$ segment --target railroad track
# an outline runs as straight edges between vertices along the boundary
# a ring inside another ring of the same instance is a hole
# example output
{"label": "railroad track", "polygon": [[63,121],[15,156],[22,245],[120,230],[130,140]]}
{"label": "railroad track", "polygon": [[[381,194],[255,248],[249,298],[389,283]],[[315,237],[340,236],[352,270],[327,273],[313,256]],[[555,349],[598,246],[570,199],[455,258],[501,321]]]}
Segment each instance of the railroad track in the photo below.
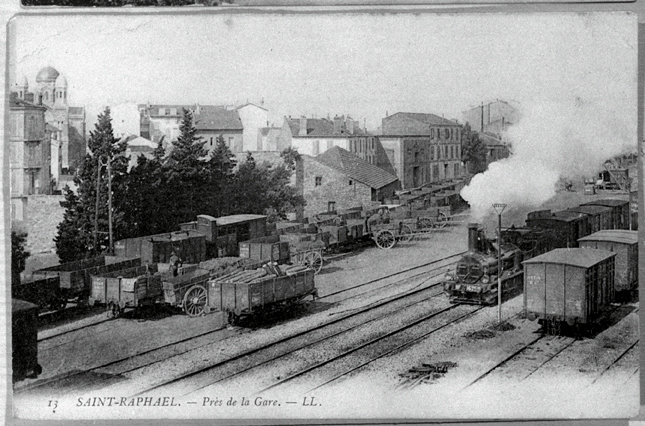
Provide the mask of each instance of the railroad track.
{"label": "railroad track", "polygon": [[[434,290],[438,283],[424,288],[414,290],[346,314],[324,323],[259,347],[243,352],[210,365],[195,370],[150,387],[133,396],[137,396],[155,391],[171,392],[170,387],[175,385],[182,389],[190,388],[185,395],[234,377],[253,369],[289,355],[295,351],[311,347],[347,333],[358,328],[400,312],[414,305],[425,303],[430,299],[440,296],[443,292]],[[386,312],[379,312],[380,308]]]}
{"label": "railroad track", "polygon": [[[61,380],[68,380],[74,376],[96,371],[120,364],[124,364],[132,361],[136,358],[141,357],[163,351],[172,347],[222,330],[222,328],[218,328],[198,335],[155,348],[102,364],[82,371],[77,371],[40,382],[34,383],[16,391],[19,393],[49,385]],[[158,363],[166,359],[164,358],[141,364],[129,369],[122,369],[118,373],[123,374]],[[178,352],[174,351],[171,356],[176,356],[181,355],[207,345],[214,343],[212,340],[207,342]],[[387,275],[387,278],[408,272],[424,266],[428,266],[454,256],[449,257],[435,261],[399,272],[399,273]],[[401,299],[415,293],[421,292],[426,288],[420,288],[401,296],[388,299],[384,303],[387,303]],[[83,329],[83,327],[77,329],[71,330],[48,337],[44,339],[52,339],[59,336]],[[348,317],[352,317],[361,313],[361,311],[355,311],[354,313],[338,318],[333,322],[340,321]],[[381,303],[371,305],[367,309],[374,309],[383,304]],[[436,286],[440,284],[435,284],[429,287]],[[91,326],[100,324],[99,323],[89,325]],[[376,282],[376,279],[371,282]],[[363,286],[363,283],[358,286]]]}
{"label": "railroad track", "polygon": [[54,339],[59,337],[92,327],[100,325],[111,321],[115,318],[105,318],[103,320],[89,324],[84,325],[76,328],[74,328],[58,333],[37,339],[39,343]]}
{"label": "railroad track", "polygon": [[[358,285],[346,288],[321,296],[316,299],[319,300],[323,300],[340,294],[345,293],[383,281],[396,276],[405,274],[409,272],[433,265],[441,263],[449,259],[459,258],[467,252],[460,252],[440,259],[400,271],[362,283]],[[419,273],[415,275],[405,278],[410,279],[439,270],[439,269],[454,265],[457,261],[451,261],[432,270]],[[374,289],[351,296],[355,297],[366,293]],[[442,272],[433,276],[434,277],[440,276],[444,273]],[[386,284],[386,286],[394,284],[395,283]]]}
{"label": "railroad track", "polygon": [[[333,371],[326,373],[328,377],[306,391],[307,394],[322,388],[349,376],[356,371],[376,361],[401,351],[417,343],[444,328],[457,323],[473,315],[484,308],[483,306],[463,305],[452,305],[447,308],[431,314],[404,326],[362,344],[293,374],[263,389],[257,393],[262,393],[298,379],[302,381],[312,381],[318,379],[313,377],[305,377],[316,371],[316,377],[321,375],[320,369],[325,367]],[[455,318],[450,318],[448,321],[432,326],[429,332],[426,324],[440,315],[458,309],[462,309],[466,311]],[[398,336],[408,331],[409,336]],[[369,354],[360,354],[361,350]],[[341,366],[332,366],[338,362]],[[350,356],[355,359],[347,361]],[[371,356],[368,352],[374,352]]]}

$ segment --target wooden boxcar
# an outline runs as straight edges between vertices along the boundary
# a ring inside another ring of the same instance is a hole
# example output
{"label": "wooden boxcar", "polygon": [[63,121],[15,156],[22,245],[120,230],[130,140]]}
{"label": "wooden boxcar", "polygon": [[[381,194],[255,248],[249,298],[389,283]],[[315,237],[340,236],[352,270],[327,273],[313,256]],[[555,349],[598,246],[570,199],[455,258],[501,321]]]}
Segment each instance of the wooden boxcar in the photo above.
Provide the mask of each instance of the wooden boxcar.
{"label": "wooden boxcar", "polygon": [[549,333],[560,334],[564,324],[580,329],[592,326],[602,318],[604,312],[613,299],[614,287],[614,273],[616,252],[586,248],[577,248],[567,249],[559,248],[523,262],[524,268],[524,310],[527,318],[532,321],[537,319]]}
{"label": "wooden boxcar", "polygon": [[37,335],[38,313],[38,306],[22,300],[12,299],[12,374],[14,383],[22,380],[26,378],[35,378],[42,372],[42,368],[38,363],[38,346]]}
{"label": "wooden boxcar", "polygon": [[616,253],[614,286],[617,298],[636,289],[638,284],[638,232],[626,230],[603,230],[580,239],[579,242],[580,247],[599,249],[605,250]]}
{"label": "wooden boxcar", "polygon": [[151,266],[146,265],[113,272],[92,277],[92,292],[90,298],[90,304],[102,304],[106,306],[110,315],[117,316],[127,308],[134,308],[155,303],[161,300],[163,295],[161,275],[157,274]]}
{"label": "wooden boxcar", "polygon": [[576,247],[578,239],[587,235],[588,224],[588,215],[581,213],[566,210],[555,212],[551,212],[551,210],[543,210],[539,211],[530,212],[527,217],[526,224],[528,228],[539,228],[553,231],[554,240],[553,241],[553,247]]}
{"label": "wooden boxcar", "polygon": [[237,243],[267,236],[267,231],[266,222],[267,216],[250,214],[242,214],[216,218],[215,223],[215,229],[210,233],[216,237],[215,241],[217,248],[217,257],[232,256],[239,256],[239,247]]}
{"label": "wooden boxcar", "polygon": [[586,227],[584,235],[588,235],[605,229],[613,229],[613,222],[612,217],[613,211],[611,207],[592,205],[582,206],[566,209],[569,211],[586,214],[588,218],[586,222]]}
{"label": "wooden boxcar", "polygon": [[61,305],[69,299],[77,299],[78,302],[86,302],[90,295],[91,289],[91,276],[98,275],[141,265],[141,258],[130,258],[115,256],[98,256],[98,257],[71,262],[34,271],[32,275],[32,280],[38,280],[47,277],[59,277],[59,297]]}
{"label": "wooden boxcar", "polygon": [[216,298],[215,294],[219,289],[220,299],[220,308],[223,312],[228,314],[229,322],[236,323],[242,318],[260,312],[264,312],[297,302],[311,295],[315,297],[316,291],[314,280],[314,271],[310,268],[295,273],[248,282],[238,282],[234,279],[228,280],[213,280],[209,283],[211,290],[211,297]]}
{"label": "wooden boxcar", "polygon": [[121,240],[115,242],[115,253],[117,256],[132,257],[140,257],[144,264],[159,263],[167,263],[169,260],[173,251],[186,263],[198,263],[206,259],[206,237],[200,232],[192,230],[174,232]]}
{"label": "wooden boxcar", "polygon": [[601,199],[581,204],[581,206],[602,206],[611,208],[612,212],[611,216],[612,226],[604,229],[629,229],[629,222],[630,208],[628,200],[612,199]]}
{"label": "wooden boxcar", "polygon": [[284,263],[289,261],[289,243],[285,241],[281,241],[280,236],[277,235],[271,236],[259,238],[239,243],[239,255],[241,258],[245,258],[257,260],[265,262],[273,262]]}

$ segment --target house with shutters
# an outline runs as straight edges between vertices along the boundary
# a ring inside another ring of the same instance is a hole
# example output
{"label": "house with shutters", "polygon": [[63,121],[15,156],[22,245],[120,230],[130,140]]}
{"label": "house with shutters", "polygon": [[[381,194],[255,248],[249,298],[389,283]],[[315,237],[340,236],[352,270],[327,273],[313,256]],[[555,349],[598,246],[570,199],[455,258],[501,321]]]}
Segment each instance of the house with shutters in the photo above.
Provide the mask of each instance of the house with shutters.
{"label": "house with shutters", "polygon": [[350,152],[340,147],[333,147],[323,153],[316,156],[303,155],[297,166],[296,175],[296,186],[306,202],[302,216],[306,217],[323,212],[362,206],[369,206],[380,203],[386,198],[392,197],[400,187],[398,177],[362,159]]}
{"label": "house with shutters", "polygon": [[417,188],[426,184],[460,178],[466,173],[461,160],[461,125],[454,121],[428,113],[411,113],[399,112],[382,119],[381,134],[379,138],[381,145],[386,152],[403,189]]}

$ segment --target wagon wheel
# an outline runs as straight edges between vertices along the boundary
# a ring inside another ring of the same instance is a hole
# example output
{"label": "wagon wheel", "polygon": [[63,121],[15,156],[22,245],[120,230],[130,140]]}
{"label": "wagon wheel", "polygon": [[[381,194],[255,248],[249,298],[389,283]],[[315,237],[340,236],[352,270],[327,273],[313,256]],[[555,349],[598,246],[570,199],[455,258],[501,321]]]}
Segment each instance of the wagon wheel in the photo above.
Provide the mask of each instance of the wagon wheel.
{"label": "wagon wheel", "polygon": [[414,234],[410,226],[408,225],[403,225],[400,230],[400,232],[399,239],[404,242],[409,242],[414,238]]}
{"label": "wagon wheel", "polygon": [[439,211],[438,216],[436,223],[436,226],[440,228],[442,228],[446,226],[450,219],[449,218],[444,212],[440,212]]}
{"label": "wagon wheel", "polygon": [[204,314],[207,300],[207,291],[203,286],[199,285],[195,285],[188,290],[185,294],[183,304],[184,310],[188,316],[194,317],[199,316]]}
{"label": "wagon wheel", "polygon": [[425,231],[429,231],[432,227],[433,229],[434,224],[432,220],[428,218],[421,218],[418,223],[418,227],[419,229]]}
{"label": "wagon wheel", "polygon": [[319,252],[311,252],[307,253],[303,261],[303,265],[308,267],[314,269],[314,273],[317,274],[322,269],[323,263],[323,259]]}
{"label": "wagon wheel", "polygon": [[375,240],[378,247],[384,249],[388,249],[392,248],[395,244],[396,240],[394,234],[389,230],[382,230],[377,233]]}

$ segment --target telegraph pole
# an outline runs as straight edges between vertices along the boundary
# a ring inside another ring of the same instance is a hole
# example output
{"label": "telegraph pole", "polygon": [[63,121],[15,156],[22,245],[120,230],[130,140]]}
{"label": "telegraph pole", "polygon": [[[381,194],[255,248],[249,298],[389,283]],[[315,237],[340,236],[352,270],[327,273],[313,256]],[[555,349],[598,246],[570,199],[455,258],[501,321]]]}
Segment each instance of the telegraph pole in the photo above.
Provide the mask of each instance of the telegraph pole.
{"label": "telegraph pole", "polygon": [[497,256],[498,264],[498,269],[497,273],[498,281],[498,323],[502,322],[501,306],[502,304],[502,268],[501,253],[502,237],[501,232],[502,218],[502,214],[507,205],[499,203],[492,204],[498,215],[498,236],[497,240],[498,244]]}

